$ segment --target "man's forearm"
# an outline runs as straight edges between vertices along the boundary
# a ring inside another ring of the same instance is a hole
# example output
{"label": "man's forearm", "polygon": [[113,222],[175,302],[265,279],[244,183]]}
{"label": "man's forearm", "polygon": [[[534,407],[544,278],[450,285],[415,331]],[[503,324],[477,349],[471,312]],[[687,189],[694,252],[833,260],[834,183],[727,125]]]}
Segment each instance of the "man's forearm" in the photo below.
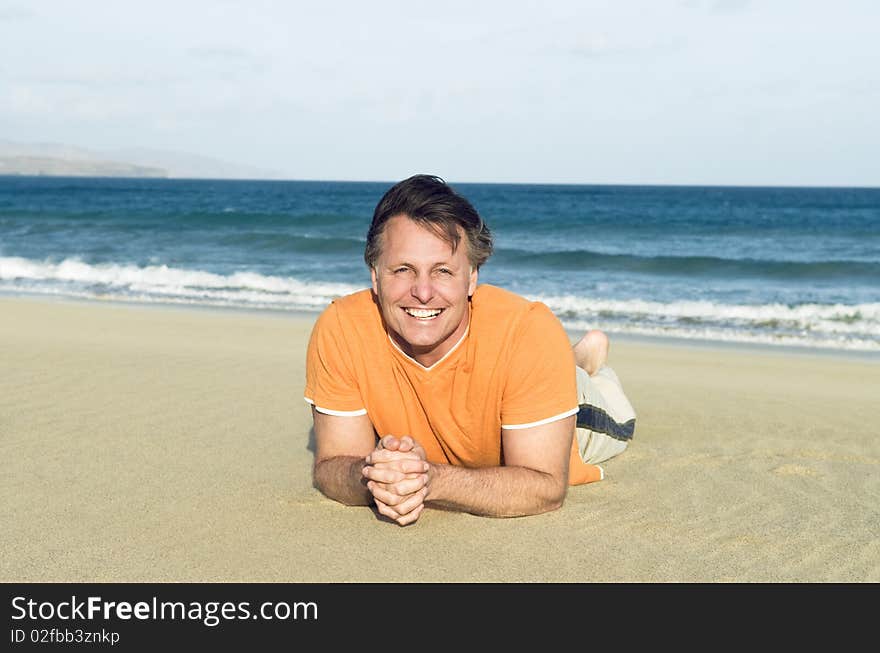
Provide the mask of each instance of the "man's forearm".
{"label": "man's forearm", "polygon": [[562,506],[567,488],[567,479],[559,479],[547,473],[523,467],[507,466],[484,468],[469,468],[432,463],[429,475],[430,480],[426,503],[479,515],[498,517],[511,517],[531,515],[554,510]]}
{"label": "man's forearm", "polygon": [[363,457],[349,456],[336,456],[319,461],[315,465],[313,475],[314,485],[324,494],[328,497],[346,505],[370,505],[372,501],[372,495],[366,487],[366,480],[363,476],[362,471],[364,463]]}

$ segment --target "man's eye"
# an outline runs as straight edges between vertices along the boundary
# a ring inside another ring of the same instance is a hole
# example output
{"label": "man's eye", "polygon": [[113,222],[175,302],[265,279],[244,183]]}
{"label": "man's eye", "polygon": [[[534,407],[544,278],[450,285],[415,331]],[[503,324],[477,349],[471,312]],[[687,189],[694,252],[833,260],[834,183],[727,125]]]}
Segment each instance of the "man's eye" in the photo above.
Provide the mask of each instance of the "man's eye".
{"label": "man's eye", "polygon": [[437,271],[443,274],[450,275],[452,274],[452,271],[446,268],[441,268]]}
{"label": "man's eye", "polygon": [[404,267],[400,267],[395,269],[392,271],[396,274],[406,272],[408,271],[408,268]]}

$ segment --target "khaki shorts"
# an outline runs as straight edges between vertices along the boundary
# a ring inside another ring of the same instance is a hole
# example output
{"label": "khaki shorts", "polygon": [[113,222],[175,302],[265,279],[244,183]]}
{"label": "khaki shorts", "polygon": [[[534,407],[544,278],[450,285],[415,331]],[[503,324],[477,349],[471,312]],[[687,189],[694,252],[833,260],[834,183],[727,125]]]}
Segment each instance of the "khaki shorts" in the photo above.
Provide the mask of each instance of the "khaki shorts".
{"label": "khaki shorts", "polygon": [[620,381],[614,371],[609,366],[604,366],[592,377],[580,367],[576,367],[579,410],[577,415],[576,432],[577,444],[580,456],[585,463],[596,464],[609,459],[623,452],[634,435],[636,414],[624,393]]}

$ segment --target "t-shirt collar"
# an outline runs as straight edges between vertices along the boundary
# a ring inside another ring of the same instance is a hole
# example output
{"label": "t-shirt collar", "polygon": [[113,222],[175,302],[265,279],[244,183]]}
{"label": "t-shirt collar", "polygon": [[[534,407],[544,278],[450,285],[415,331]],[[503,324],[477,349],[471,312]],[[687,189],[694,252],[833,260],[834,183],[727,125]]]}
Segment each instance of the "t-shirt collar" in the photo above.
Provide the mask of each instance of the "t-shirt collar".
{"label": "t-shirt collar", "polygon": [[467,328],[457,343],[440,359],[430,366],[426,367],[411,357],[403,351],[393,339],[390,334],[386,334],[393,347],[404,357],[416,365],[422,370],[427,371],[431,371],[452,355],[466,339],[469,332],[470,324],[468,324]]}

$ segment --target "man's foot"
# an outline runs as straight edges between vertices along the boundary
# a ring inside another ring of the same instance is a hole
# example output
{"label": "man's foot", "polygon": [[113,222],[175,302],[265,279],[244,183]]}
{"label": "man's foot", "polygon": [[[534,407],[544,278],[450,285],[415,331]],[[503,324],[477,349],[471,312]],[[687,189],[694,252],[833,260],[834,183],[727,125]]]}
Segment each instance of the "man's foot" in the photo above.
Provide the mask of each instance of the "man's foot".
{"label": "man's foot", "polygon": [[583,369],[591,376],[595,374],[607,361],[609,349],[609,340],[606,334],[600,330],[589,330],[573,348],[576,362],[577,365]]}

